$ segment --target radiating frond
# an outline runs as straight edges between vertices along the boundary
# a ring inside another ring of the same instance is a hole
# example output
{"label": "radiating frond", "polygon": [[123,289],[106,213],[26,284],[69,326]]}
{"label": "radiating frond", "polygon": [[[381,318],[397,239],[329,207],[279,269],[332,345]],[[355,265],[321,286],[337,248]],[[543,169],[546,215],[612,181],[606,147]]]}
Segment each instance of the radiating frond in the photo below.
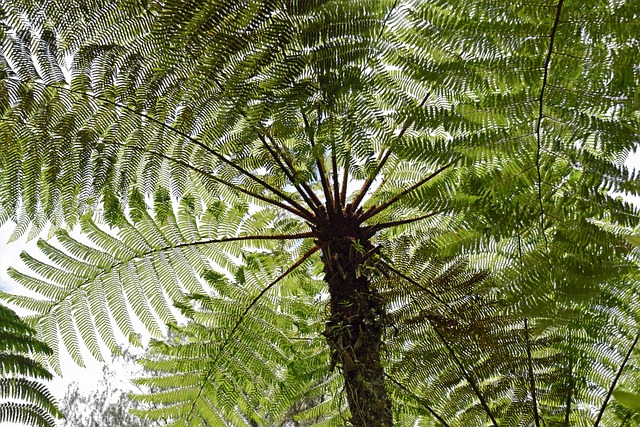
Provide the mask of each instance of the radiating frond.
{"label": "radiating frond", "polygon": [[[40,254],[22,254],[24,269],[9,270],[13,279],[40,296],[2,295],[30,313],[28,320],[57,354],[64,346],[80,364],[84,345],[99,359],[103,345],[115,350],[119,333],[136,343],[139,322],[158,339],[169,322],[178,334],[174,342],[157,341],[147,365],[163,375],[141,381],[162,389],[141,399],[160,406],[145,413],[148,418],[170,418],[175,425],[244,425],[278,423],[381,425],[518,426],[629,425],[638,418],[611,398],[616,387],[637,393],[638,256],[623,237],[638,232],[639,209],[618,196],[639,194],[638,177],[624,162],[638,147],[640,132],[640,3],[634,0],[525,2],[498,0],[333,0],[87,1],[71,5],[59,0],[0,2],[0,222],[16,222],[13,238],[39,235],[48,228],[57,238],[39,243]],[[177,327],[174,301],[190,322]],[[320,332],[330,351],[318,344]]]}
{"label": "radiating frond", "polygon": [[163,324],[177,322],[170,306],[184,301],[184,293],[204,293],[207,288],[201,276],[212,268],[234,271],[245,250],[258,251],[279,245],[295,254],[301,249],[299,240],[307,236],[289,228],[279,236],[280,220],[264,211],[249,215],[245,205],[229,209],[218,203],[204,209],[196,207],[197,201],[185,199],[177,207],[167,200],[157,198],[153,211],[137,193],[130,197],[129,219],[120,213],[115,217],[117,234],[113,235],[98,225],[87,214],[81,218],[82,230],[90,242],[78,241],[65,231],[59,231],[56,236],[58,244],[54,246],[42,240],[38,246],[46,262],[25,253],[21,257],[30,274],[11,269],[8,273],[20,284],[40,297],[7,296],[13,303],[32,312],[28,320],[43,331],[43,338],[51,345],[56,344],[60,332],[63,344],[77,363],[83,364],[81,344],[86,345],[94,357],[101,358],[101,342],[116,352],[118,331],[134,343],[138,338],[135,322],[140,322],[155,337],[162,336]]}
{"label": "radiating frond", "polygon": [[[321,341],[322,324],[317,299],[323,287],[322,283],[308,278],[309,262],[302,264],[256,302],[254,298],[277,274],[263,254],[250,260],[251,269],[242,267],[232,281],[212,271],[206,276],[213,293],[209,295],[191,295],[188,302],[179,306],[190,322],[184,327],[173,327],[170,342],[154,341],[148,356],[141,363],[152,374],[135,382],[150,388],[152,392],[134,397],[151,405],[153,409],[137,412],[140,416],[198,425],[277,425],[295,420],[308,425],[341,425],[339,414],[343,409],[340,399],[340,380],[336,375],[327,375],[328,354]],[[239,326],[230,330],[229,325]],[[255,263],[264,264],[256,268]]]}

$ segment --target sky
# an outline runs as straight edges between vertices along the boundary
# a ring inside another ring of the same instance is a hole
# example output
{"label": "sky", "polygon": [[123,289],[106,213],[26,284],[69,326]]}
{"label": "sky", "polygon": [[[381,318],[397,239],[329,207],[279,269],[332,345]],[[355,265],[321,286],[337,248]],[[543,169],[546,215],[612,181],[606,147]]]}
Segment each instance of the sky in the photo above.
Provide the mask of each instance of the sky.
{"label": "sky", "polygon": [[[90,354],[86,353],[85,361],[87,368],[78,367],[68,354],[62,354],[61,359],[61,367],[64,377],[56,377],[49,385],[50,389],[57,399],[61,400],[71,382],[78,382],[81,390],[91,391],[97,387],[99,381],[102,377],[102,364],[93,359]],[[12,243],[8,243],[13,229],[13,224],[5,224],[0,229],[0,290],[11,293],[22,293],[26,291],[15,284],[7,274],[7,268],[11,266],[21,270],[26,271],[19,257],[23,250],[33,255],[37,254],[36,240],[29,241],[24,237]],[[626,164],[631,169],[640,170],[640,151],[628,157]],[[629,197],[628,199],[640,205],[640,197]],[[124,383],[126,378],[121,379]]]}

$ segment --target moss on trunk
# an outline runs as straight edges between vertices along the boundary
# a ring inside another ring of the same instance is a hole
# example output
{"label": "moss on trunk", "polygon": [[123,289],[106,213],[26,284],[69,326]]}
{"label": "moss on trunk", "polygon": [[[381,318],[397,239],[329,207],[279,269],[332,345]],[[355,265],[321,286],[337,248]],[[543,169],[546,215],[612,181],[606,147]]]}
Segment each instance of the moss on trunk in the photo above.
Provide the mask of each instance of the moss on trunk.
{"label": "moss on trunk", "polygon": [[352,237],[337,236],[331,239],[323,250],[322,259],[324,265],[325,279],[329,286],[331,311],[324,332],[332,353],[332,363],[340,368],[344,378],[347,397],[352,417],[350,422],[357,427],[389,427],[393,425],[391,402],[386,389],[381,361],[381,348],[385,310],[383,302],[376,291],[371,288],[370,278],[365,273],[365,254],[372,249],[370,242]]}

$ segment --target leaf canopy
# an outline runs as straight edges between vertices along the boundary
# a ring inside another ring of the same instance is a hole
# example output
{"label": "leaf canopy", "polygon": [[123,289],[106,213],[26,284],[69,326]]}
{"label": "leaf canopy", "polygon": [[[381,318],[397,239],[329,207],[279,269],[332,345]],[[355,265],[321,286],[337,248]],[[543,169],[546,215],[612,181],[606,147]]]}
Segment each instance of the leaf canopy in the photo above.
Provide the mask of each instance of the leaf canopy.
{"label": "leaf canopy", "polygon": [[[40,255],[22,255],[27,272],[11,269],[12,278],[41,297],[2,295],[32,314],[27,319],[57,354],[63,347],[81,364],[84,346],[99,359],[105,346],[115,350],[119,333],[136,343],[138,322],[159,339],[167,323],[178,332],[175,342],[156,341],[145,365],[159,374],[138,382],[161,389],[137,398],[156,406],[142,415],[180,425],[276,425],[291,422],[336,426],[349,418],[341,383],[323,339],[328,291],[324,278],[334,235],[351,237],[362,258],[357,273],[368,278],[385,302],[384,369],[398,425],[602,426],[637,425],[639,416],[611,398],[617,388],[638,393],[638,254],[624,238],[638,233],[638,209],[617,195],[639,195],[638,176],[623,163],[638,146],[640,123],[640,3],[632,0],[531,2],[438,0],[178,1],[1,1],[3,47],[0,66],[0,223],[12,219],[17,225],[14,237],[50,230],[53,240],[39,242]],[[189,321],[179,327],[173,303]]]}

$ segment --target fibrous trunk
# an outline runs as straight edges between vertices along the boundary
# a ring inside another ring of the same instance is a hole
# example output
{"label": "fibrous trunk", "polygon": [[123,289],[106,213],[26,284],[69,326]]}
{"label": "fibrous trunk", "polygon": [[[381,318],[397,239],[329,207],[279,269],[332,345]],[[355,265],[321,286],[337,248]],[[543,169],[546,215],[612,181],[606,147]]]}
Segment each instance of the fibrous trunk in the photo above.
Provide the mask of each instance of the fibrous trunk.
{"label": "fibrous trunk", "polygon": [[385,386],[384,373],[380,362],[384,312],[384,306],[377,292],[371,288],[370,280],[366,273],[365,261],[367,252],[371,250],[371,244],[367,241],[358,240],[351,237],[334,237],[324,247],[322,257],[324,265],[325,278],[329,286],[331,311],[327,323],[325,333],[332,355],[332,363],[339,366],[344,377],[346,394],[352,417],[350,422],[357,427],[389,427],[393,425],[391,403]]}

